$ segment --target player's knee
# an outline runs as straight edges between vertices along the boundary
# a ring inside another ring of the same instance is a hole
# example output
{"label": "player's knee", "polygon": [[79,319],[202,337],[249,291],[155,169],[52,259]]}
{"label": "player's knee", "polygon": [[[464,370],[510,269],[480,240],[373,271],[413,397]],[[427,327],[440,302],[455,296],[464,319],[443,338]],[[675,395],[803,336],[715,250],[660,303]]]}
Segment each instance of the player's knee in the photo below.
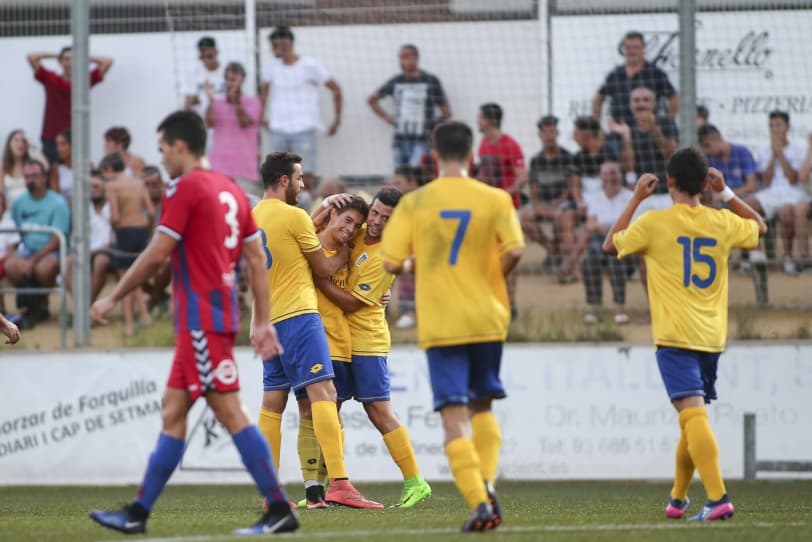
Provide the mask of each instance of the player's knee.
{"label": "player's knee", "polygon": [[337,402],[337,395],[335,387],[332,380],[326,380],[312,384],[307,387],[307,393],[309,401],[312,403],[319,401],[326,401]]}
{"label": "player's knee", "polygon": [[387,401],[379,401],[381,402],[364,403],[364,408],[371,423],[383,434],[388,433],[398,428],[400,424],[391,407],[391,403]]}
{"label": "player's knee", "polygon": [[262,409],[271,412],[281,414],[284,410],[287,403],[288,395],[289,393],[287,389],[283,391],[268,391],[264,392],[262,400]]}
{"label": "player's knee", "polygon": [[302,399],[298,401],[299,413],[300,418],[307,420],[312,420],[312,415],[311,404],[308,399]]}

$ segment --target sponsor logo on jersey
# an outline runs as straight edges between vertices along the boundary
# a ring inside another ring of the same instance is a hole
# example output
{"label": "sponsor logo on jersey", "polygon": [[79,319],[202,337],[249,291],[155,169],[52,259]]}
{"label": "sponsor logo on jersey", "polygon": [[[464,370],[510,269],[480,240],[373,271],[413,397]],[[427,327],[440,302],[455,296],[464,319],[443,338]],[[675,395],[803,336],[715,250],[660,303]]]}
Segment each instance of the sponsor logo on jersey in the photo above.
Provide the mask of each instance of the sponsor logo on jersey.
{"label": "sponsor logo on jersey", "polygon": [[369,256],[366,252],[364,252],[356,259],[355,264],[356,267],[360,267],[364,262],[368,260]]}
{"label": "sponsor logo on jersey", "polygon": [[368,292],[372,290],[372,289],[371,285],[363,283],[358,286],[362,291]]}

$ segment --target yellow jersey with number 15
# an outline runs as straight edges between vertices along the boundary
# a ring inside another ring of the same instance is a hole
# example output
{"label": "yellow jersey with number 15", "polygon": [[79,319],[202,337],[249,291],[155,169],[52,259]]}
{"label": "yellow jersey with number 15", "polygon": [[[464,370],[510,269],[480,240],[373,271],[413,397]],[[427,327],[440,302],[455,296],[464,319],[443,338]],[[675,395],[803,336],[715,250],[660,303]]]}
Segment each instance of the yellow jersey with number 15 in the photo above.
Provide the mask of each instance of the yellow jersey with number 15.
{"label": "yellow jersey with number 15", "polygon": [[[351,338],[349,324],[342,309],[333,303],[320,289],[316,288],[318,308],[325,329],[331,360],[345,362],[351,362]],[[349,272],[348,267],[344,266],[329,277],[332,284],[342,289],[346,289]],[[338,250],[332,250],[322,247],[323,252],[329,259],[336,256]]]}
{"label": "yellow jersey with number 15", "polygon": [[523,236],[509,193],[470,178],[439,178],[401,198],[383,233],[383,261],[399,266],[414,253],[418,339],[421,347],[426,348],[488,342],[500,342],[506,339],[510,318],[510,312],[505,281],[501,265],[501,256],[507,251],[524,246]]}
{"label": "yellow jersey with number 15", "polygon": [[645,212],[626,229],[615,234],[612,238],[620,258],[633,253],[642,253],[645,259],[647,272],[647,285],[651,315],[654,345],[716,353],[724,350],[727,332],[728,292],[728,259],[731,248],[753,249],[760,241],[757,221],[742,218],[727,210],[719,210],[700,205],[675,204],[669,209]]}
{"label": "yellow jersey with number 15", "polygon": [[265,251],[270,293],[270,322],[275,323],[303,314],[318,313],[315,288],[309,264],[303,254],[321,249],[321,244],[317,236],[312,221],[305,211],[277,199],[264,199],[257,204],[252,213],[256,223],[261,233]]}

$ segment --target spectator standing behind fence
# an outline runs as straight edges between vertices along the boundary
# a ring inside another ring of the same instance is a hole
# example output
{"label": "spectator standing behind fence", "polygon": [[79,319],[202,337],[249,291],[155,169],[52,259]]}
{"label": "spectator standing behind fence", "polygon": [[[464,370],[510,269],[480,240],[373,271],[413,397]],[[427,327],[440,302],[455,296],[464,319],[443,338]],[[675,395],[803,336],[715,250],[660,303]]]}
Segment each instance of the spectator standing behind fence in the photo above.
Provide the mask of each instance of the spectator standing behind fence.
{"label": "spectator standing behind fence", "polygon": [[205,35],[198,40],[197,45],[200,62],[195,64],[187,76],[183,90],[185,109],[196,111],[202,118],[210,102],[204,89],[207,84],[212,86],[215,95],[219,96],[225,94],[225,65],[219,61],[219,54],[215,39]]}
{"label": "spectator standing behind fence", "polygon": [[[404,329],[413,328],[416,324],[415,301],[415,278],[413,273],[403,273],[397,277],[398,305],[400,315],[395,324],[395,328]],[[395,168],[392,185],[403,195],[418,189],[421,184],[423,173],[421,168],[405,165]]]}
{"label": "spectator standing behind fence", "polygon": [[[42,162],[30,160],[24,164],[23,171],[28,192],[17,198],[12,205],[12,217],[17,227],[32,226],[50,226],[56,228],[64,234],[67,242],[70,234],[70,212],[64,197],[48,189],[46,167]],[[46,232],[23,232],[21,236],[21,242],[14,249],[10,249],[5,261],[5,270],[10,281],[18,288],[43,287],[54,287],[59,271],[59,240],[56,235]],[[27,328],[49,318],[47,295],[18,294],[17,303],[23,319],[22,327]]]}
{"label": "spectator standing behind fence", "polygon": [[580,234],[572,257],[565,261],[562,267],[570,270],[576,266],[581,255],[586,253],[581,263],[581,267],[586,296],[586,302],[591,308],[584,317],[585,324],[595,324],[599,323],[598,309],[602,306],[603,292],[603,269],[607,268],[615,305],[614,323],[620,325],[629,323],[629,318],[625,311],[626,287],[628,271],[634,267],[633,259],[619,260],[604,253],[602,246],[606,234],[625,208],[632,196],[632,192],[623,186],[623,175],[618,163],[607,161],[601,165],[602,190],[591,199],[586,212],[587,220]]}
{"label": "spectator standing behind fence", "polygon": [[601,191],[602,183],[600,176],[600,169],[602,164],[607,161],[617,161],[618,157],[612,146],[607,143],[599,121],[589,116],[576,117],[574,128],[574,139],[581,149],[573,156],[573,173],[570,179],[570,191],[579,213],[583,215],[587,207],[589,198]]}
{"label": "spectator standing behind fence", "polygon": [[[645,40],[640,32],[630,31],[623,38],[621,51],[625,58],[624,64],[618,66],[610,72],[592,100],[592,116],[600,120],[602,104],[607,97],[610,101],[610,118],[617,122],[633,123],[634,117],[629,101],[631,91],[641,85],[651,89],[655,94],[655,110],[664,113],[670,118],[674,119],[679,110],[679,96],[664,71],[645,60]],[[663,109],[660,103],[663,99],[667,99],[667,107]]]}
{"label": "spectator standing behind fence", "polygon": [[761,148],[757,154],[757,162],[764,188],[748,198],[747,202],[769,221],[777,217],[781,225],[781,235],[784,251],[784,271],[791,275],[797,275],[800,270],[799,262],[793,259],[793,241],[797,241],[797,245],[801,261],[808,260],[807,217],[810,206],[810,198],[799,183],[799,171],[804,161],[805,149],[800,145],[790,143],[787,136],[790,126],[788,113],[781,111],[774,111],[769,114],[770,143]]}
{"label": "spectator standing behind fence", "polygon": [[[522,150],[517,141],[500,129],[503,115],[502,107],[495,103],[487,103],[480,106],[478,117],[478,125],[480,132],[484,135],[478,150],[479,161],[478,178],[490,185],[505,190],[511,195],[515,210],[519,208],[521,199],[520,195],[527,178]],[[517,317],[517,309],[515,296],[517,278],[516,271],[512,270],[506,277],[512,320]]]}
{"label": "spectator standing behind fence", "polygon": [[17,197],[27,192],[26,184],[23,175],[23,167],[25,162],[33,158],[38,158],[45,163],[45,159],[33,148],[23,130],[17,129],[10,133],[5,144],[2,157],[2,178],[0,178],[0,191],[6,195],[8,209]]}
{"label": "spectator standing behind fence", "polygon": [[[50,53],[28,53],[27,59],[34,72],[35,79],[41,83],[45,90],[45,106],[41,136],[42,144],[42,151],[51,163],[57,162],[58,158],[55,139],[58,133],[62,130],[71,128],[71,95],[72,87],[71,80],[72,58],[72,47],[64,47],[58,54]],[[91,87],[101,82],[113,63],[113,59],[109,57],[90,56],[90,63],[94,65],[89,75]],[[56,59],[62,69],[62,74],[58,74],[44,67],[41,62],[48,59]]]}
{"label": "spectator standing behind fence", "polygon": [[247,193],[261,197],[262,189],[258,181],[259,161],[259,130],[262,106],[259,97],[242,95],[242,87],[246,75],[244,67],[240,63],[232,62],[225,69],[226,92],[224,96],[216,97],[210,84],[205,88],[210,101],[205,116],[207,126],[211,129],[213,138],[209,157],[212,169],[235,179]]}
{"label": "spectator standing behind fence", "polygon": [[[391,78],[367,99],[368,103],[376,115],[395,128],[393,139],[393,168],[403,165],[415,167],[420,166],[424,156],[428,155],[430,135],[435,124],[451,117],[451,110],[440,80],[432,74],[424,71],[419,67],[419,51],[414,44],[405,44],[399,50],[399,58],[401,73]],[[394,114],[391,114],[380,105],[380,99],[390,96],[394,102]],[[440,110],[439,119],[436,114],[436,107]]]}
{"label": "spectator standing behind fence", "polygon": [[116,153],[120,154],[125,164],[125,173],[131,176],[141,176],[145,166],[143,158],[130,152],[129,149],[132,139],[129,130],[123,126],[115,126],[108,129],[104,135],[104,151],[105,155]]}
{"label": "spectator standing behind fence", "polygon": [[298,55],[294,50],[294,34],[288,26],[278,26],[269,37],[274,58],[264,67],[261,88],[261,98],[263,109],[263,118],[267,118],[270,135],[270,151],[290,151],[303,157],[305,194],[300,194],[298,206],[308,210],[314,198],[314,177],[317,161],[317,132],[323,129],[319,109],[319,87],[326,86],[332,94],[334,109],[334,120],[327,129],[327,135],[332,136],[336,133],[341,120],[342,104],[341,88],[324,65],[313,57]]}
{"label": "spectator standing behind fence", "polygon": [[[124,173],[124,162],[119,154],[115,153],[106,156],[101,160],[99,168],[104,179],[108,181],[106,192],[110,207],[111,223],[114,229],[115,239],[114,266],[120,279],[132,265],[136,258],[146,247],[150,239],[149,225],[155,212],[142,179],[129,176]],[[134,335],[134,305],[138,309],[141,322],[144,326],[152,323],[141,290],[134,290],[122,298],[125,336]]]}
{"label": "spectator standing behind fence", "polygon": [[[5,276],[5,268],[4,270],[5,261],[10,246],[15,245],[20,241],[19,233],[13,232],[6,232],[0,231],[0,282]],[[6,212],[8,208],[6,196],[0,190],[0,230],[17,228],[10,214]],[[0,314],[6,314],[5,301],[5,296],[0,293]]]}
{"label": "spectator standing behind fence", "polygon": [[[542,150],[531,159],[528,176],[528,181],[530,192],[530,202],[522,208],[521,217],[523,230],[527,237],[542,245],[547,253],[546,261],[552,263],[555,257],[570,255],[574,241],[575,207],[570,195],[569,180],[573,166],[573,157],[567,150],[559,146],[557,140],[559,135],[558,120],[555,116],[548,115],[541,118],[537,124],[538,132],[542,145]],[[553,240],[548,238],[542,227],[544,220],[553,224]],[[569,280],[567,276],[564,281]]]}
{"label": "spectator standing behind fence", "polygon": [[74,176],[72,168],[72,138],[70,129],[61,130],[56,139],[56,144],[58,161],[51,164],[49,184],[50,190],[60,194],[64,197],[70,209],[72,199],[74,184]]}

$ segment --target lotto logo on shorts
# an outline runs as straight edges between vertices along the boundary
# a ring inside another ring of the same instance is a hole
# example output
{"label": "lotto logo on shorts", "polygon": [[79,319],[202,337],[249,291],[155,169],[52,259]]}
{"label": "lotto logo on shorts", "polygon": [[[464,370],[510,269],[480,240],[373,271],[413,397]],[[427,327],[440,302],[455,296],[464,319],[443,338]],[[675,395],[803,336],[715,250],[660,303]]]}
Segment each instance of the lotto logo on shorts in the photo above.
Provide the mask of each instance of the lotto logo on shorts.
{"label": "lotto logo on shorts", "polygon": [[315,374],[319,372],[323,369],[323,365],[321,364],[316,364],[311,367],[309,371],[311,374]]}
{"label": "lotto logo on shorts", "polygon": [[237,367],[233,360],[226,359],[220,362],[214,372],[214,378],[216,379],[225,385],[233,385],[237,380],[238,376]]}

